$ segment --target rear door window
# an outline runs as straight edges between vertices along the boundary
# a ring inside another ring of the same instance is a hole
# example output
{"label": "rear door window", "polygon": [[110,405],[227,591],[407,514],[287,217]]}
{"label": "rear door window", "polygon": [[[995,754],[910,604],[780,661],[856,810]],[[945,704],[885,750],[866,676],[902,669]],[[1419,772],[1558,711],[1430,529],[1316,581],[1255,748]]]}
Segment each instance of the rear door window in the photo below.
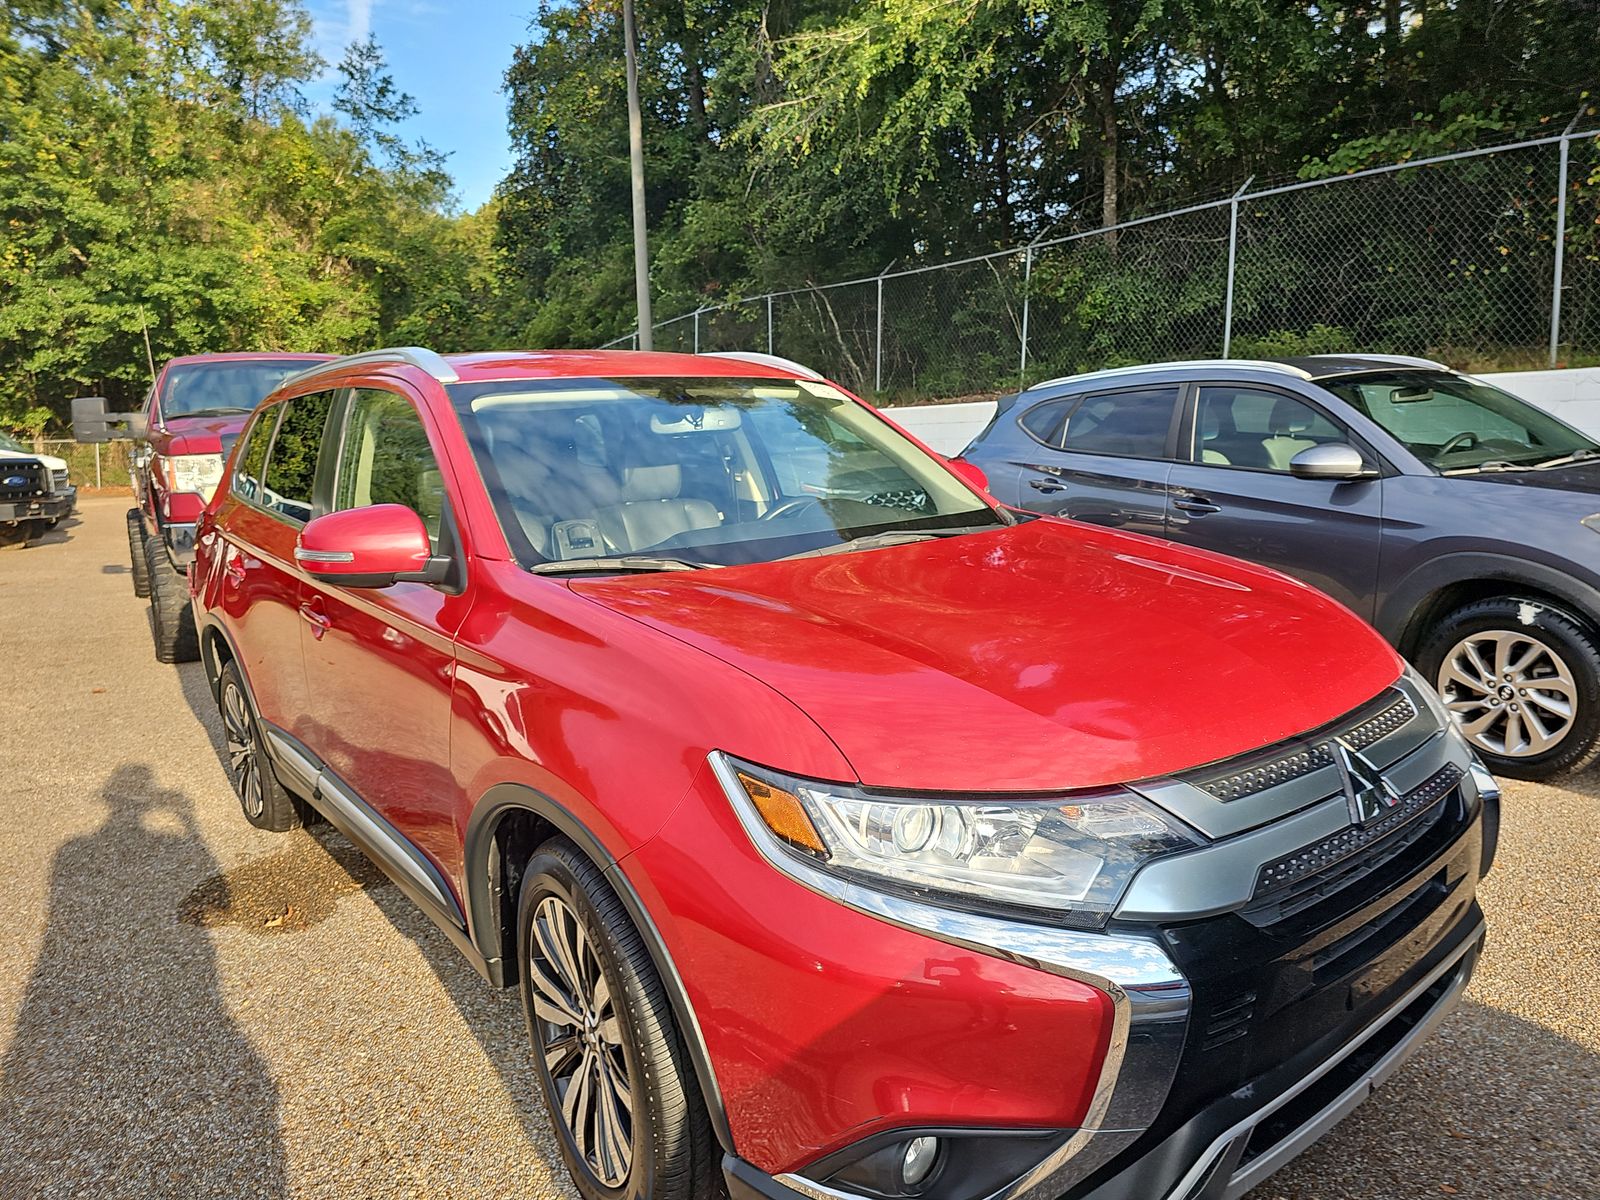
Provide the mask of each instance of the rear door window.
{"label": "rear door window", "polygon": [[1085,396],[1067,415],[1059,444],[1068,451],[1157,459],[1166,457],[1169,435],[1180,391],[1176,385],[1136,389]]}
{"label": "rear door window", "polygon": [[314,481],[332,399],[332,393],[319,393],[289,400],[284,403],[265,469],[262,506],[295,522],[304,523],[311,519],[314,506]]}
{"label": "rear door window", "polygon": [[280,412],[280,406],[274,406],[256,415],[244,437],[244,444],[239,453],[232,481],[232,492],[251,503],[262,503],[263,488],[262,475],[274,427]]}

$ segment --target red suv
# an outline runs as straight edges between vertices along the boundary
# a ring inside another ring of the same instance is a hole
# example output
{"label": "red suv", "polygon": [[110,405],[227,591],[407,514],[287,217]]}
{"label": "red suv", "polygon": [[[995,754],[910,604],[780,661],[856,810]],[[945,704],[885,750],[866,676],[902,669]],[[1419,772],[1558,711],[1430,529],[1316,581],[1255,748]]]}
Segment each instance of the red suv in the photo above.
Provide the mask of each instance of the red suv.
{"label": "red suv", "polygon": [[1484,940],[1475,890],[1495,848],[1499,792],[1428,690],[1370,628],[1308,586],[1204,551],[1007,509],[866,406],[796,365],[768,358],[591,352],[456,355],[394,349],[300,373],[259,408],[200,524],[189,588],[245,817],[284,830],[320,812],[373,856],[491,983],[521,987],[544,1095],[575,1181],[587,1197],[985,1197],[1236,1197],[1306,1146],[1392,1072],[1455,1005]]}

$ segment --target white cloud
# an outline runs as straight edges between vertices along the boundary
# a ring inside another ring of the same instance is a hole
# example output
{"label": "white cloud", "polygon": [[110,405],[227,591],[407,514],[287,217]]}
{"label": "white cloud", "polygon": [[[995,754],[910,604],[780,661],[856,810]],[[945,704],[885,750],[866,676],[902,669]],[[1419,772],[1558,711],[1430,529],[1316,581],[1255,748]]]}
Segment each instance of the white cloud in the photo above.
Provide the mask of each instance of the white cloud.
{"label": "white cloud", "polygon": [[373,0],[346,0],[345,44],[365,40],[371,31]]}

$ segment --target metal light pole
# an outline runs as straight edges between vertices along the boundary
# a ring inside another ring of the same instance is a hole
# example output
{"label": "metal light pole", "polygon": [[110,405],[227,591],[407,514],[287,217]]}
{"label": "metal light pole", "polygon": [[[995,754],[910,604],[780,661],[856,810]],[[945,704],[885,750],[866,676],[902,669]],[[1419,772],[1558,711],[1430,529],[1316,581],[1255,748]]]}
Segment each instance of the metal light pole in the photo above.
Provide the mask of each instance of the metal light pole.
{"label": "metal light pole", "polygon": [[638,349],[645,351],[653,349],[644,181],[644,163],[633,0],[624,0],[623,7],[629,122],[629,133],[638,330]]}

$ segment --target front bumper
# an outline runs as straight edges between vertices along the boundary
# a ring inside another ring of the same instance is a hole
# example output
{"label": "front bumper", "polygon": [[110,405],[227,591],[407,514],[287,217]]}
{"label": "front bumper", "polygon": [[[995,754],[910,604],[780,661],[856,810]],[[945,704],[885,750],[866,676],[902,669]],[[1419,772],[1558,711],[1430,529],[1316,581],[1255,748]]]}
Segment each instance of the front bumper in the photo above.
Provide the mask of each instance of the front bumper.
{"label": "front bumper", "polygon": [[[1067,1193],[1083,1200],[1236,1200],[1300,1154],[1361,1104],[1408,1060],[1456,1007],[1467,987],[1484,943],[1483,920],[1476,918],[1463,926],[1435,962],[1374,1021],[1321,1061],[1289,1061],[1209,1105],[1130,1163],[1084,1189]],[[850,1194],[792,1176],[776,1179],[730,1154],[723,1165],[732,1200],[853,1200]]]}
{"label": "front bumper", "polygon": [[27,520],[41,520],[53,522],[67,515],[72,509],[75,499],[75,488],[63,493],[57,493],[25,500],[0,502],[0,522],[15,522]]}

